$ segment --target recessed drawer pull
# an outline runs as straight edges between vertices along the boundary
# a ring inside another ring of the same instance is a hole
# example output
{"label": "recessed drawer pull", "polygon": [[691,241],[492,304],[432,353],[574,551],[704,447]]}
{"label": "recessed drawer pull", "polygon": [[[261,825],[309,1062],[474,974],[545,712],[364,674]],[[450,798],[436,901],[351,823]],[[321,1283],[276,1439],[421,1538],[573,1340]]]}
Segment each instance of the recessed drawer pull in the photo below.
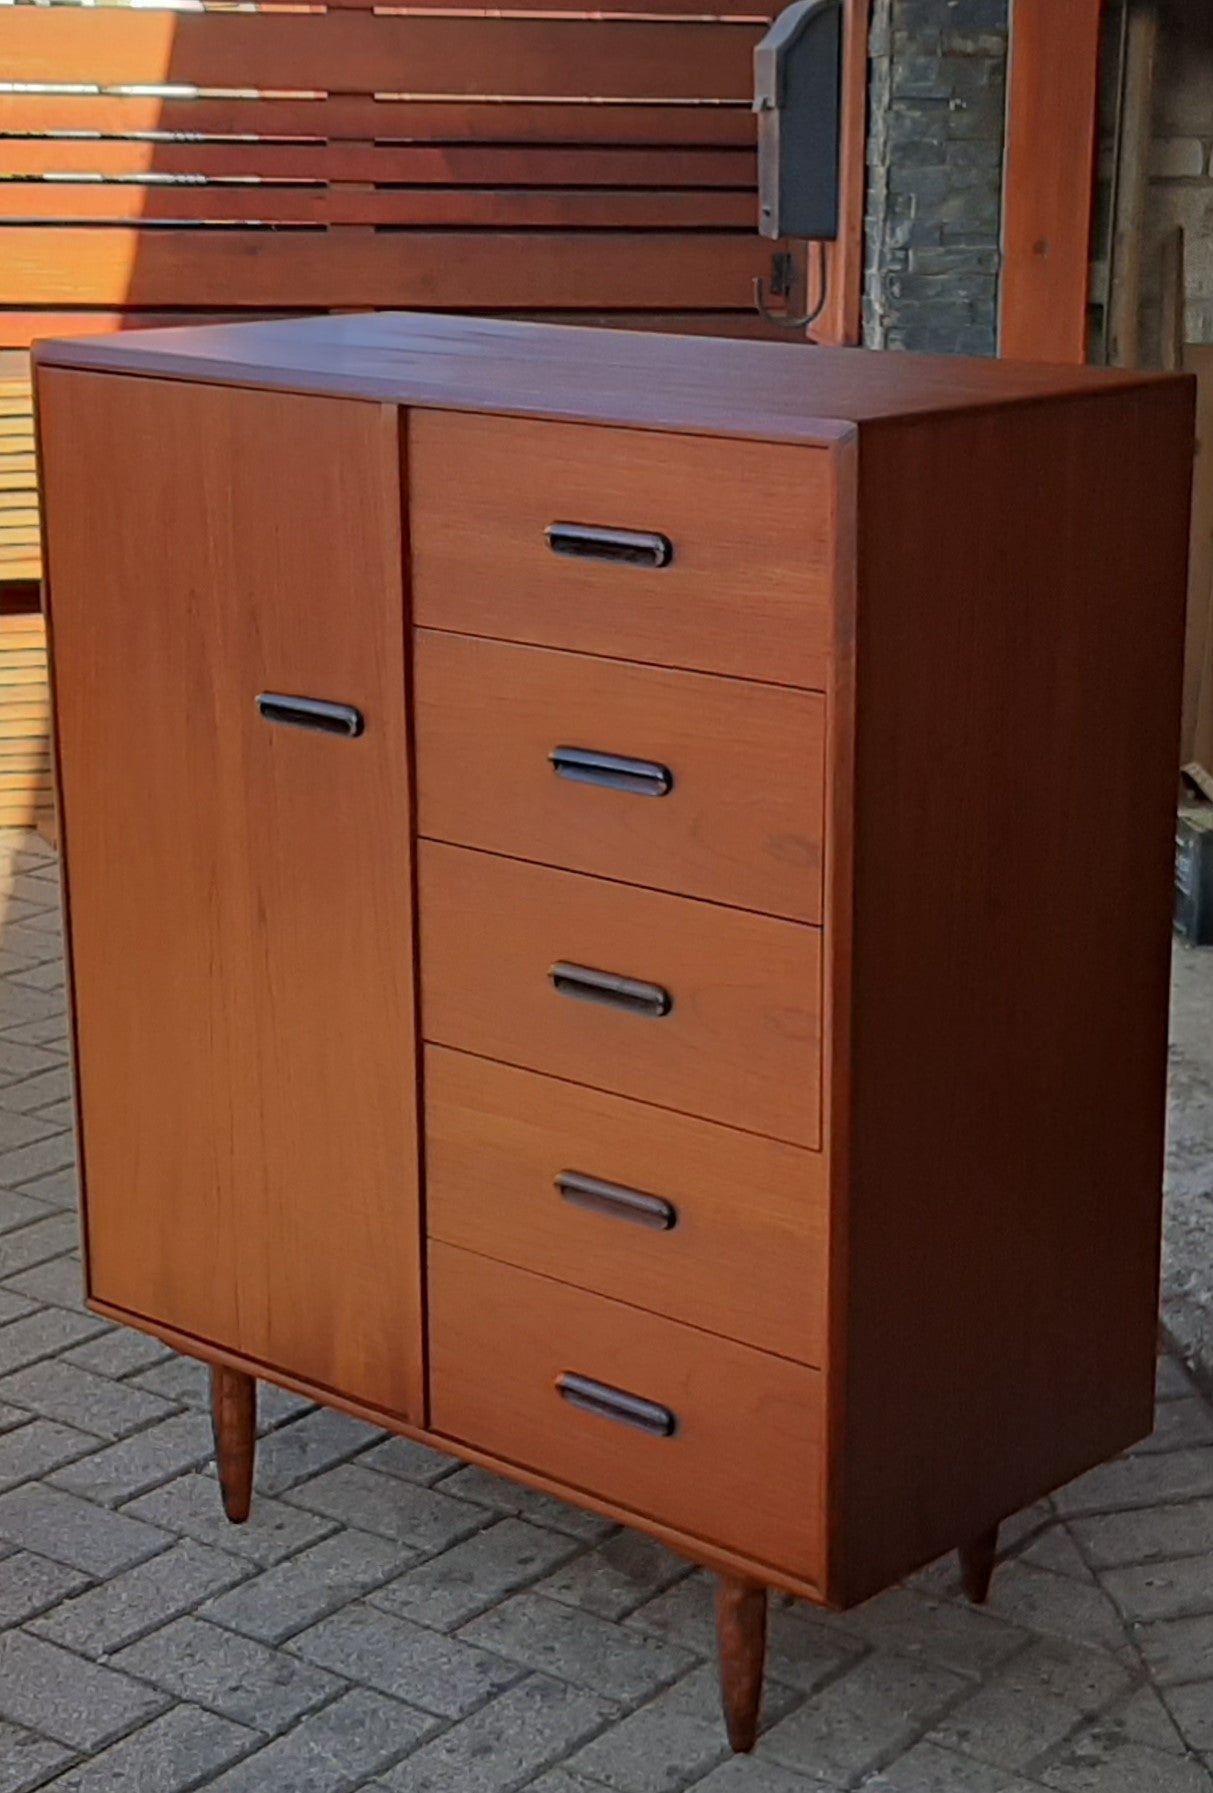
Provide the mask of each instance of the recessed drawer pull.
{"label": "recessed drawer pull", "polygon": [[555,1177],[555,1184],[562,1198],[574,1205],[596,1213],[632,1222],[653,1230],[670,1231],[676,1226],[678,1217],[676,1207],[666,1200],[573,1171],[562,1171]]}
{"label": "recessed drawer pull", "polygon": [[677,1429],[676,1415],[666,1407],[575,1373],[565,1372],[558,1378],[556,1386],[561,1397],[577,1408],[593,1415],[626,1424],[655,1437],[671,1437]]}
{"label": "recessed drawer pull", "polygon": [[565,962],[558,962],[551,967],[549,977],[556,991],[565,996],[604,1004],[645,1016],[660,1017],[670,1014],[673,1004],[671,994],[659,985]]}
{"label": "recessed drawer pull", "polygon": [[364,717],[358,709],[350,705],[303,697],[261,692],[256,699],[256,706],[262,717],[269,722],[311,729],[347,737],[359,737],[364,731]]}
{"label": "recessed drawer pull", "polygon": [[557,746],[549,755],[550,762],[559,776],[568,780],[646,796],[661,797],[669,793],[674,781],[670,769],[660,763],[567,746]]}
{"label": "recessed drawer pull", "polygon": [[546,541],[553,552],[571,557],[601,560],[653,568],[667,567],[673,559],[673,544],[664,534],[592,526],[566,522],[554,522],[545,529]]}

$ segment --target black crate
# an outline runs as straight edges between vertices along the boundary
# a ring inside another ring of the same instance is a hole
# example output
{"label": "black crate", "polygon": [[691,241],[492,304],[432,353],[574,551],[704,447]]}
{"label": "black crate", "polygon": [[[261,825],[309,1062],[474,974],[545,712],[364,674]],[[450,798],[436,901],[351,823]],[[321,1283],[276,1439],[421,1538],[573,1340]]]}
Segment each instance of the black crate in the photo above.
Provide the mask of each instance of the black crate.
{"label": "black crate", "polygon": [[1177,820],[1174,929],[1190,945],[1213,945],[1213,804],[1180,808]]}

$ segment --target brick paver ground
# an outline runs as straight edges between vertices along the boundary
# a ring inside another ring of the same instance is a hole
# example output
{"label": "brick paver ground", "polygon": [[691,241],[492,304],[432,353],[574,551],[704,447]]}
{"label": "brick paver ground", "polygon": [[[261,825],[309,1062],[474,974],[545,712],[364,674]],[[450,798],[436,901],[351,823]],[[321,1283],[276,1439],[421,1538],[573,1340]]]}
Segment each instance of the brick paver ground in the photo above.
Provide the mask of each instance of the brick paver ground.
{"label": "brick paver ground", "polygon": [[51,1786],[59,1793],[500,1793],[822,1793],[856,1787],[874,1793],[1202,1793],[1213,1786],[1213,1417],[1175,1360],[1160,1360],[1158,1429],[1151,1441],[1010,1523],[989,1609],[967,1606],[949,1560],[840,1619],[785,1601],[773,1613],[766,1729],[753,1759],[727,1760],[713,1687],[710,1584],[652,1542],[270,1388],[263,1391],[258,1496],[247,1528],[225,1526],[210,1466],[204,1373],[198,1365],[81,1310],[55,859],[36,839],[0,838],[0,1793]]}

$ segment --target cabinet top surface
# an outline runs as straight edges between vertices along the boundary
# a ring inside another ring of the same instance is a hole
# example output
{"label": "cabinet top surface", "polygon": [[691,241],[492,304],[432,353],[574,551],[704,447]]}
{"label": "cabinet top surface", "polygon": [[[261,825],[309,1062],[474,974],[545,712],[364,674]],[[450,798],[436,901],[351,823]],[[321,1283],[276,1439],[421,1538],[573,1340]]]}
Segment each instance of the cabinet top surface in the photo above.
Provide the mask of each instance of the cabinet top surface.
{"label": "cabinet top surface", "polygon": [[398,312],[158,329],[40,343],[34,359],[47,366],[257,387],[461,410],[480,410],[636,427],[814,443],[837,441],[859,424],[1124,388],[1160,378],[1136,373],[781,343]]}

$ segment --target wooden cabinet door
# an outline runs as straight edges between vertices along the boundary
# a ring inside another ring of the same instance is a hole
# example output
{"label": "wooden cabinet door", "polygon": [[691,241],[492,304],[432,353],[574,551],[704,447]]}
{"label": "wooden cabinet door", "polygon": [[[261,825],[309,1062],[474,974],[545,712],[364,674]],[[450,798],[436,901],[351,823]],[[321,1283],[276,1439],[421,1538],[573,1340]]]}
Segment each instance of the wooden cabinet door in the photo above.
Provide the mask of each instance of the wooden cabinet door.
{"label": "wooden cabinet door", "polygon": [[[410,827],[397,414],[378,404],[46,369],[39,382],[54,672],[79,1084],[89,1292],[97,1301],[415,1420],[423,1416]],[[268,722],[255,702],[266,691],[354,705],[366,723],[357,739]]]}

